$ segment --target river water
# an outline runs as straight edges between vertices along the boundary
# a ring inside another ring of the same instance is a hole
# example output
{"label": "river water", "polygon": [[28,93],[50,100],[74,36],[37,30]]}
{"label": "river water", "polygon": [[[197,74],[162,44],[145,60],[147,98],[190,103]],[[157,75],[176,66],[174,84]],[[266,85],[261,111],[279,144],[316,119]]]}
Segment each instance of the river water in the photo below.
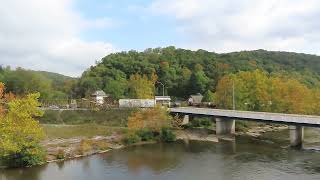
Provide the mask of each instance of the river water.
{"label": "river water", "polygon": [[173,143],[150,144],[125,148],[108,152],[107,153],[59,163],[52,163],[42,166],[30,168],[25,168],[5,170],[0,170],[0,179],[5,180],[109,180],[197,180],[281,180],[307,180],[311,179],[320,180],[320,151],[316,149],[320,148],[320,136],[319,130],[310,129],[306,131],[306,141],[304,149],[300,150],[296,150],[288,147],[288,132],[266,133],[263,137],[258,139],[249,137],[237,137],[235,142],[223,141],[216,143],[190,141],[188,142],[180,141]]}

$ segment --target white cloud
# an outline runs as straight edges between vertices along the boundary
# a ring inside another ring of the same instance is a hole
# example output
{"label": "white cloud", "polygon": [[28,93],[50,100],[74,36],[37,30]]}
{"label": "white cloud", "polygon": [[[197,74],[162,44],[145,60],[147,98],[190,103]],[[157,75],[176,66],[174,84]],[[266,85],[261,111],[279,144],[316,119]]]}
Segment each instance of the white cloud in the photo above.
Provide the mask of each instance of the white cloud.
{"label": "white cloud", "polygon": [[113,25],[112,19],[104,18],[91,20],[85,19],[72,8],[73,0],[29,0],[27,1],[13,0],[1,2],[0,11],[0,64],[15,67],[19,66],[32,69],[52,71],[74,76],[79,76],[83,70],[94,64],[96,60],[100,59],[105,55],[115,50],[111,43],[103,42],[91,42],[81,39],[80,34],[82,31],[91,28],[105,28]]}
{"label": "white cloud", "polygon": [[320,1],[316,0],[258,0],[222,0],[156,0],[150,5],[149,10],[156,14],[165,15],[173,18],[176,25],[177,32],[182,35],[183,42],[180,46],[196,49],[202,48],[219,52],[226,52],[244,50],[261,49],[305,52],[320,54],[320,22],[318,18],[320,14]]}

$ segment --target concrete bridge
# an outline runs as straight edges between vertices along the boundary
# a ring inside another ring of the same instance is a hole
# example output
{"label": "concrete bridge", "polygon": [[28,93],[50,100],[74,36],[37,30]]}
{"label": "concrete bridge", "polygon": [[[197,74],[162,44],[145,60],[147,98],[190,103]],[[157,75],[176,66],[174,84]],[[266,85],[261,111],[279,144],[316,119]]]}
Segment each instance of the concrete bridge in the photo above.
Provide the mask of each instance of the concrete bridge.
{"label": "concrete bridge", "polygon": [[212,109],[206,108],[185,107],[173,108],[169,110],[171,114],[185,115],[185,119],[190,120],[196,116],[203,116],[212,117],[216,122],[216,135],[235,134],[235,120],[239,120],[254,121],[268,123],[276,123],[285,124],[289,125],[290,135],[290,142],[292,147],[298,147],[302,145],[303,139],[303,127],[307,126],[310,127],[320,127],[320,116],[300,115],[292,114],[272,113],[262,112],[242,111],[232,110]]}

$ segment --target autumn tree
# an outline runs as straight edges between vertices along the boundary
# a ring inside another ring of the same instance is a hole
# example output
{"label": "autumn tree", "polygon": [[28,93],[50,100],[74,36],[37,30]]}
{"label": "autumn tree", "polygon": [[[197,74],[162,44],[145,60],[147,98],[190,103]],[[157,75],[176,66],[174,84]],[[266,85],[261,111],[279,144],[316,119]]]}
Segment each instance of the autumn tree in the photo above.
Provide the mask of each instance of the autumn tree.
{"label": "autumn tree", "polygon": [[231,77],[229,76],[223,76],[218,83],[217,87],[216,88],[216,103],[219,108],[226,109],[232,109],[232,89],[233,81]]}
{"label": "autumn tree", "polygon": [[154,75],[153,75],[149,78],[145,75],[133,74],[135,75],[131,75],[128,84],[129,96],[130,98],[143,99],[152,99],[154,98],[155,84],[156,80],[156,76]]}
{"label": "autumn tree", "polygon": [[165,109],[162,108],[157,106],[158,107],[147,109],[142,109],[132,114],[128,119],[128,126],[129,130],[134,131],[136,131],[142,129],[148,129],[155,132],[160,132],[161,128],[170,126],[170,117]]}
{"label": "autumn tree", "polygon": [[219,108],[231,109],[233,96],[232,90],[234,83],[236,108],[238,110],[262,111],[286,113],[307,114],[318,114],[317,107],[319,107],[319,93],[317,89],[312,90],[297,80],[284,77],[277,75],[270,75],[260,70],[254,70],[256,71],[241,72],[231,75],[224,76],[218,83],[216,90],[216,102]]}
{"label": "autumn tree", "polygon": [[39,145],[40,141],[44,136],[44,133],[38,121],[35,120],[34,117],[38,117],[43,115],[43,111],[39,110],[38,106],[40,105],[37,99],[41,96],[39,93],[30,94],[23,98],[14,98],[9,94],[3,94],[4,90],[4,85],[0,83],[0,99],[2,112],[0,118],[0,159],[5,165],[10,166],[23,166],[36,165],[44,160],[44,154],[42,149]]}

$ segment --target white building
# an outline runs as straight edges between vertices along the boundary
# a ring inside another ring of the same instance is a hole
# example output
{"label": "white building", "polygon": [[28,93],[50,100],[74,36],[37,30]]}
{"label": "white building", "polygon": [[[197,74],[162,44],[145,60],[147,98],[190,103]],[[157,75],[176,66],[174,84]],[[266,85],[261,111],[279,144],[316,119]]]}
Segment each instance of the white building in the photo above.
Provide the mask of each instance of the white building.
{"label": "white building", "polygon": [[170,104],[171,100],[170,96],[155,96],[155,100],[156,104],[158,104],[162,106],[165,106],[170,107]]}
{"label": "white building", "polygon": [[108,97],[108,96],[104,91],[100,90],[97,91],[95,91],[92,95],[91,93],[91,98],[92,96],[93,100],[99,104],[104,104],[105,100],[104,102],[104,98]]}

